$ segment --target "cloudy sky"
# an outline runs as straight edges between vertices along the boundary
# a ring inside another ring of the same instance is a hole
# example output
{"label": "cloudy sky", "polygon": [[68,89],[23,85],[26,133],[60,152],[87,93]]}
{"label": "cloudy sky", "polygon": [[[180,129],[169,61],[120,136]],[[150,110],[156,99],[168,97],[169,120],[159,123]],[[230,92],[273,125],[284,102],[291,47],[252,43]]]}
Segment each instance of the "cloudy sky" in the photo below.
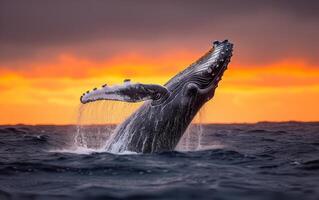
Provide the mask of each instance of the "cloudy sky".
{"label": "cloudy sky", "polygon": [[234,56],[213,101],[205,107],[204,122],[242,122],[295,120],[310,121],[319,120],[317,102],[319,98],[319,44],[318,40],[319,30],[319,1],[276,0],[272,1],[237,1],[233,0],[213,1],[196,0],[164,1],[135,0],[125,1],[88,1],[76,0],[72,1],[48,0],[8,1],[0,0],[0,110],[0,123],[53,123],[60,124],[75,123],[79,97],[82,92],[105,83],[113,84],[127,78],[146,83],[154,82],[163,84],[167,79],[193,62],[210,48],[212,41],[228,39],[235,44]]}

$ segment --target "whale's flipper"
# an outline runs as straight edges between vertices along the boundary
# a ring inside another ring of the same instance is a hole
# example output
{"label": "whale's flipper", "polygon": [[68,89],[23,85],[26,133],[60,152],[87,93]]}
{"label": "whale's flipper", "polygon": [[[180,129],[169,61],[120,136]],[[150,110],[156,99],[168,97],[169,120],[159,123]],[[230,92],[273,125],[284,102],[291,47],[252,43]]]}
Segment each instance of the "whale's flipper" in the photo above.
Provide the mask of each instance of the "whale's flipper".
{"label": "whale's flipper", "polygon": [[83,94],[80,99],[81,103],[85,104],[86,103],[101,100],[110,100],[130,102],[138,102],[152,99],[153,100],[158,100],[162,98],[167,96],[169,92],[164,86],[153,84],[130,83],[130,81],[125,81],[123,85],[118,85],[110,86],[103,85],[100,89],[95,88],[91,91],[89,91]]}

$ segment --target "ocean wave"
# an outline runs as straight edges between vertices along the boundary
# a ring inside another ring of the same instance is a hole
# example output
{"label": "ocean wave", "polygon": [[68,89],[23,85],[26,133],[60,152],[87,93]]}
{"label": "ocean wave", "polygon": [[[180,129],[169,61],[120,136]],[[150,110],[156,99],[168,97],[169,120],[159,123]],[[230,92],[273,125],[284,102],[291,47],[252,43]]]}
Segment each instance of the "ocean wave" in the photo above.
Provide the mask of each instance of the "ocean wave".
{"label": "ocean wave", "polygon": [[[105,152],[104,148],[85,148],[75,144],[76,128],[71,126],[0,126],[0,199],[118,199],[232,199],[236,200],[245,199],[263,200],[274,199],[317,199],[319,195],[318,187],[319,153],[319,123],[261,123],[257,124],[221,124],[203,126],[202,138],[189,137],[187,142],[197,148],[165,152],[145,154],[126,152],[122,154],[113,154]],[[95,140],[104,143],[98,139],[105,139],[102,137]]]}

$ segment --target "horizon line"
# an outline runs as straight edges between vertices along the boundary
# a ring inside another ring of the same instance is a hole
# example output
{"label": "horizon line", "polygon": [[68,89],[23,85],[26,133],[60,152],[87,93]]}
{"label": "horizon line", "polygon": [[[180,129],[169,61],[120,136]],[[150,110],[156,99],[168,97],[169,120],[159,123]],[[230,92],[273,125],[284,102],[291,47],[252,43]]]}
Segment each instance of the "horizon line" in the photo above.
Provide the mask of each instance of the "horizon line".
{"label": "horizon line", "polygon": [[[205,123],[207,122],[199,123],[191,123],[193,124],[212,125],[222,125],[233,124],[253,124],[272,123],[319,123],[319,121],[308,121],[294,120],[276,121],[271,121],[263,120],[265,121],[249,122],[213,122]],[[87,124],[71,124],[73,123],[67,124],[61,124],[47,123],[33,124],[18,123],[14,124],[0,124],[0,126],[94,126],[113,125],[117,125],[121,123],[105,123]]]}

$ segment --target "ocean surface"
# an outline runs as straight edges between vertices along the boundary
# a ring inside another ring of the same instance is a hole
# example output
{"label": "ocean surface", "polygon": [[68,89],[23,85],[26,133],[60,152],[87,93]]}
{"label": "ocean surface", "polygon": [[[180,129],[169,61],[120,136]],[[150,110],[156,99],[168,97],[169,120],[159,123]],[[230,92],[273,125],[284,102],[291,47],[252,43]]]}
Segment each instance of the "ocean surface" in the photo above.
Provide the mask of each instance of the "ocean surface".
{"label": "ocean surface", "polygon": [[138,154],[131,152],[119,155],[104,152],[102,147],[108,137],[106,133],[110,126],[92,126],[84,128],[80,131],[77,126],[27,126],[23,125],[9,126],[0,126],[0,200],[13,199],[158,199],[186,199],[250,200],[275,200],[290,199],[305,200],[310,199],[319,200],[319,123],[301,123],[297,122],[277,123],[265,123],[252,124],[215,124],[198,126],[186,133],[176,151],[150,154]]}

